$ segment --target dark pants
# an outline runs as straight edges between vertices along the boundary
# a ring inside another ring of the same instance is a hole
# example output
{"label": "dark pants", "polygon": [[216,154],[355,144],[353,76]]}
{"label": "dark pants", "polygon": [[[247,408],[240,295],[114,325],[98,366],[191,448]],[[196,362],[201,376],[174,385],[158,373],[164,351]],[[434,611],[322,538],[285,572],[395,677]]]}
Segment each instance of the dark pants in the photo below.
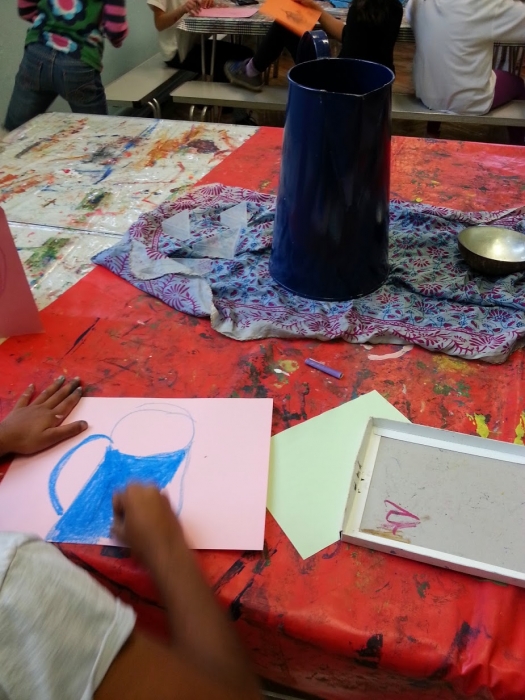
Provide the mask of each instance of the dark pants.
{"label": "dark pants", "polygon": [[58,95],[68,102],[72,112],[91,114],[107,114],[106,98],[99,71],[92,68],[80,60],[41,44],[34,43],[27,46],[17,75],[5,122],[5,129],[12,130],[47,110]]}
{"label": "dark pants", "polygon": [[258,71],[262,73],[274,63],[279,57],[285,48],[289,51],[293,59],[296,60],[300,37],[275,21],[268,31],[257,50],[253,59],[253,64]]}
{"label": "dark pants", "polygon": [[[251,58],[254,53],[247,47],[226,41],[216,41],[214,80],[218,82],[228,82],[223,69],[225,63],[229,60],[243,60]],[[177,56],[166,64],[174,68],[180,68],[201,75],[201,47],[200,42],[191,49],[182,63]],[[207,74],[210,74],[211,68],[212,40],[205,40],[205,62]]]}

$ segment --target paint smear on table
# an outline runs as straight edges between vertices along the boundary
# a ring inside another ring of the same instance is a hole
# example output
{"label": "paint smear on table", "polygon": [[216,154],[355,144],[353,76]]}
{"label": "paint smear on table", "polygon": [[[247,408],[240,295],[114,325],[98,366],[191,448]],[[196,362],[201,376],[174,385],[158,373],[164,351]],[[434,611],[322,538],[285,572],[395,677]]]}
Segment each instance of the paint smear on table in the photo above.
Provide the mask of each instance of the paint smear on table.
{"label": "paint smear on table", "polygon": [[487,424],[486,420],[486,416],[482,414],[476,414],[470,415],[469,413],[468,417],[471,421],[475,427],[477,433],[480,437],[484,438],[488,438],[490,434],[490,430]]}
{"label": "paint smear on table", "polygon": [[368,359],[374,361],[379,361],[393,359],[397,359],[401,357],[413,349],[413,345],[406,345],[399,350],[391,353],[379,354],[372,354],[368,355]]}
{"label": "paint smear on table", "polygon": [[14,131],[2,143],[3,152],[0,168],[0,199],[9,221],[24,224],[85,230],[102,234],[124,233],[145,211],[149,211],[201,178],[256,132],[256,128],[207,123],[201,124],[127,117],[46,113]]}
{"label": "paint smear on table", "polygon": [[525,412],[521,412],[520,419],[518,425],[516,426],[514,444],[524,445],[525,431]]}

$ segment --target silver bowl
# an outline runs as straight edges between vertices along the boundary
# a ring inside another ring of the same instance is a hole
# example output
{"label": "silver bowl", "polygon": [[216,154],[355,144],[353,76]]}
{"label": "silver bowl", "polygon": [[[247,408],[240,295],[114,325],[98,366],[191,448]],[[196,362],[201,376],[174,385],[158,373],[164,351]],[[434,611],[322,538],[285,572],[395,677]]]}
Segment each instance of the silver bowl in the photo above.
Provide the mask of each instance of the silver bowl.
{"label": "silver bowl", "polygon": [[466,263],[475,270],[483,274],[497,276],[507,275],[525,270],[525,234],[506,228],[491,226],[477,226],[466,228],[461,231],[458,237],[458,243],[459,249]]}

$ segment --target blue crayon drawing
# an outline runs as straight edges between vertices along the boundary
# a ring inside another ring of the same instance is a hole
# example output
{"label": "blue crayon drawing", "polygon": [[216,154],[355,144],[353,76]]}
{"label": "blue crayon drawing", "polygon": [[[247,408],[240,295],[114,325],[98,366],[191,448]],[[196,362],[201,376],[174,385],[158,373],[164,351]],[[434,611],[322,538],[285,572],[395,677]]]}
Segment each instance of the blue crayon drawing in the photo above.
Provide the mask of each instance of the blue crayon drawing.
{"label": "blue crayon drawing", "polygon": [[[184,478],[189,464],[190,452],[195,433],[194,419],[186,410],[178,406],[162,404],[145,404],[121,418],[115,425],[110,436],[99,434],[89,436],[65,454],[54,467],[49,479],[49,498],[56,512],[60,517],[45,539],[56,542],[81,543],[96,543],[103,538],[109,538],[113,519],[112,498],[114,492],[123,489],[131,482],[151,483],[163,489],[177,479],[177,487],[175,496],[170,492],[172,503],[179,516],[184,502]],[[72,456],[84,446],[98,440],[106,440],[108,444],[101,460],[68,508],[64,509],[57,494],[57,483],[62,471]],[[126,442],[126,437],[131,438],[138,425],[142,426],[144,434],[148,434],[148,422],[150,426],[150,434],[162,418],[162,428],[169,424],[169,435],[162,435],[163,446],[170,442],[170,450],[143,455],[128,454],[121,445]]]}

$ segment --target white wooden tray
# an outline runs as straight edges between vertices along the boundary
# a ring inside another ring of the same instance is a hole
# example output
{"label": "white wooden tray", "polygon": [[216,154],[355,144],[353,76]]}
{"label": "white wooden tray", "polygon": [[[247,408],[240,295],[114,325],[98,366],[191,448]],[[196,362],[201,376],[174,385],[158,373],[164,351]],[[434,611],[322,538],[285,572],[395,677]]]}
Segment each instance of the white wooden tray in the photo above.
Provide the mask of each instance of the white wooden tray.
{"label": "white wooden tray", "polygon": [[517,445],[383,419],[370,419],[355,465],[341,535],[343,540],[393,554],[525,587],[525,447]]}

